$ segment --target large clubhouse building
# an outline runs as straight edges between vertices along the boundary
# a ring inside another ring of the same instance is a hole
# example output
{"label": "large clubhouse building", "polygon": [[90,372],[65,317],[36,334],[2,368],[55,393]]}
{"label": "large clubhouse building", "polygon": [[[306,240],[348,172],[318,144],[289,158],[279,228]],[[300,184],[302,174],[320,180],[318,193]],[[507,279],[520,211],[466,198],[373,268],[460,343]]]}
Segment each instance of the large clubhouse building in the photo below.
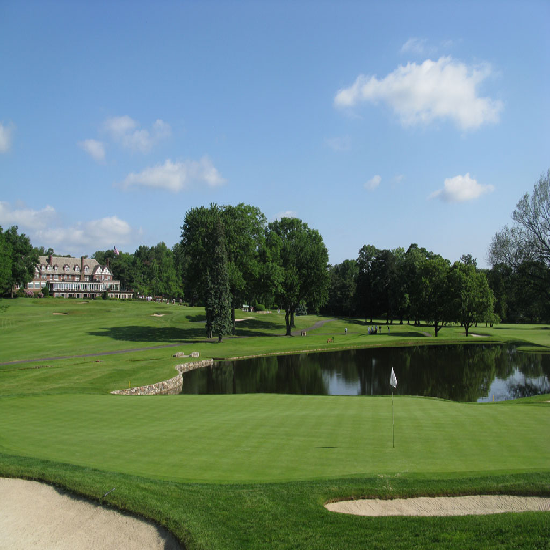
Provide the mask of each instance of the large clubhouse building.
{"label": "large clubhouse building", "polygon": [[47,285],[50,295],[54,297],[75,298],[91,298],[102,297],[106,291],[109,298],[126,299],[132,299],[133,291],[121,291],[120,286],[120,281],[114,280],[108,265],[102,267],[95,259],[52,256],[39,256],[39,262],[35,269],[34,279],[25,286],[35,292],[39,292]]}

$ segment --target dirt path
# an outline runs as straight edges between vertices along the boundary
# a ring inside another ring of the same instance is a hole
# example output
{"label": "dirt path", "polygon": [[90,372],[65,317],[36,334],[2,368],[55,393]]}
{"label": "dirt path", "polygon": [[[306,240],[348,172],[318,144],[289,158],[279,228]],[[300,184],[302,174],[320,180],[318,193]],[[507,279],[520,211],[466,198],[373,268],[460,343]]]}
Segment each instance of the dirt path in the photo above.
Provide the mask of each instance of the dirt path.
{"label": "dirt path", "polygon": [[131,550],[139,549],[180,550],[180,545],[172,534],[150,522],[106,508],[77,497],[46,484],[18,479],[0,478],[0,550],[52,549],[61,550]]}
{"label": "dirt path", "polygon": [[367,499],[329,503],[325,506],[329,511],[364,516],[449,516],[480,515],[511,512],[540,511],[550,512],[550,497],[524,497],[500,495],[488,496],[436,497],[425,497],[387,500]]}

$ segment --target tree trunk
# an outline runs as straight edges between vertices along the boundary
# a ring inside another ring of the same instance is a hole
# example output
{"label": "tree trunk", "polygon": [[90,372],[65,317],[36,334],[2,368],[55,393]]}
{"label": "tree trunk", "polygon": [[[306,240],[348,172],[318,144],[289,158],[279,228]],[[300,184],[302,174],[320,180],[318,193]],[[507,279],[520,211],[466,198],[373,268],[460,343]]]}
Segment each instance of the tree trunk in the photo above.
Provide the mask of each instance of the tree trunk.
{"label": "tree trunk", "polygon": [[441,325],[440,327],[437,321],[434,324],[434,336],[437,337],[438,337],[438,333],[441,328]]}
{"label": "tree trunk", "polygon": [[292,309],[290,315],[290,325],[292,328],[296,328],[294,320],[294,309]]}
{"label": "tree trunk", "polygon": [[290,313],[290,308],[286,308],[285,313],[286,332],[286,336],[292,336],[291,332]]}

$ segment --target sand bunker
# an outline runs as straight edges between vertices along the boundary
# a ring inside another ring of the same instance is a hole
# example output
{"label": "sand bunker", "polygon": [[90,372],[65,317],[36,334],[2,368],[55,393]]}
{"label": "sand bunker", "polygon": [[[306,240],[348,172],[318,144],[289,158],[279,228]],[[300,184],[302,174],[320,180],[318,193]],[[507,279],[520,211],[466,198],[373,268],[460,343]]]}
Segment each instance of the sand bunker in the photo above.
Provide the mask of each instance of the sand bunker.
{"label": "sand bunker", "polygon": [[162,317],[166,314],[159,314],[155,313],[150,316],[158,317]]}
{"label": "sand bunker", "polygon": [[180,546],[174,536],[166,530],[150,522],[94,504],[84,499],[76,497],[46,484],[18,479],[10,479],[0,478],[0,548],[14,550],[33,548],[46,548],[60,550],[101,550],[114,549],[127,550],[141,548],[164,550],[179,550]]}
{"label": "sand bunker", "polygon": [[523,497],[499,495],[488,496],[434,497],[425,497],[387,500],[367,499],[329,503],[324,506],[330,511],[365,516],[451,516],[480,515],[511,512],[542,511],[550,512],[550,497]]}

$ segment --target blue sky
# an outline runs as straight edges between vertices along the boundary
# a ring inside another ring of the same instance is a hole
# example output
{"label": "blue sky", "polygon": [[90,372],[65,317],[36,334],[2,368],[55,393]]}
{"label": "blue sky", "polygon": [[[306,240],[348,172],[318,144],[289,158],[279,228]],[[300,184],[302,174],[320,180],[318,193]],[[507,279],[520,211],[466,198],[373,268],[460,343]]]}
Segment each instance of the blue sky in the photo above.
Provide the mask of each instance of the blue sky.
{"label": "blue sky", "polygon": [[259,207],[270,221],[285,215],[298,216],[322,234],[333,264],[354,257],[365,243],[381,248],[408,247],[413,241],[453,261],[469,252],[483,267],[492,236],[507,223],[517,202],[550,166],[550,32],[550,3],[546,1],[420,2],[240,2],[236,1],[174,2],[24,2],[4,0],[0,6],[0,226],[18,225],[35,246],[53,247],[57,253],[83,255],[110,248],[133,252],[140,244],[177,243],[186,211],[199,205],[247,203]]}

